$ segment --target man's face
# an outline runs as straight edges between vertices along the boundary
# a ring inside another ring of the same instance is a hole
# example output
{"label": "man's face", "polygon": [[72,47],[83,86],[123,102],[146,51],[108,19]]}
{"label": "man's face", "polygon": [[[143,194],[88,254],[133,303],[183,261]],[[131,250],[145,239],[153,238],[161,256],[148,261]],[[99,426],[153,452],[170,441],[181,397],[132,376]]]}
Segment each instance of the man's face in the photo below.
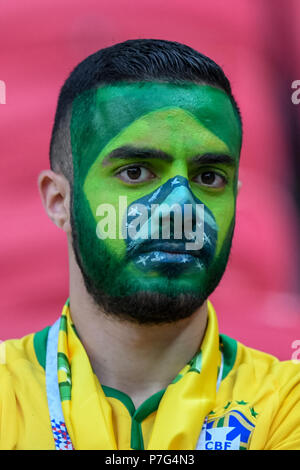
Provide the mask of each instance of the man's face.
{"label": "man's face", "polygon": [[[72,105],[71,137],[74,171],[74,181],[72,195],[72,227],[73,245],[87,288],[97,303],[109,313],[143,323],[174,321],[192,314],[207,298],[218,284],[225,270],[230,250],[234,227],[239,155],[241,142],[241,131],[237,116],[226,93],[211,86],[191,84],[180,85],[147,82],[104,86],[80,96]],[[199,242],[200,232],[202,243],[193,246],[190,231],[197,235],[193,240]],[[168,213],[163,211],[176,204],[176,214]]]}

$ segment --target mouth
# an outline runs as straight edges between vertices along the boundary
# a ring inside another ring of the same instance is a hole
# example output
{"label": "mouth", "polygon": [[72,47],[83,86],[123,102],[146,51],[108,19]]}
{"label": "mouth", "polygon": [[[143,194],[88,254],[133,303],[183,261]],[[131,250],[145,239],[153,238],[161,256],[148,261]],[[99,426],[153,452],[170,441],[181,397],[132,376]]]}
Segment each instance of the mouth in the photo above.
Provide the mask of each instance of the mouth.
{"label": "mouth", "polygon": [[155,269],[166,271],[174,276],[179,274],[188,269],[192,269],[198,271],[204,269],[205,265],[204,259],[200,259],[199,250],[186,250],[185,245],[182,241],[177,242],[175,241],[156,241],[146,243],[142,243],[134,253],[133,252],[134,262],[140,269],[148,270]]}
{"label": "mouth", "polygon": [[187,252],[170,251],[154,250],[154,246],[153,249],[140,253],[134,258],[134,262],[139,268],[147,271],[149,270],[159,270],[169,275],[176,276],[188,269],[192,269],[198,271],[204,269],[204,265],[199,258],[186,253]]}
{"label": "mouth", "polygon": [[162,252],[167,253],[171,255],[179,255],[190,256],[198,258],[200,257],[200,250],[187,250],[185,247],[185,243],[181,242],[163,242],[159,241],[157,242],[145,243],[138,247],[138,254],[154,252]]}

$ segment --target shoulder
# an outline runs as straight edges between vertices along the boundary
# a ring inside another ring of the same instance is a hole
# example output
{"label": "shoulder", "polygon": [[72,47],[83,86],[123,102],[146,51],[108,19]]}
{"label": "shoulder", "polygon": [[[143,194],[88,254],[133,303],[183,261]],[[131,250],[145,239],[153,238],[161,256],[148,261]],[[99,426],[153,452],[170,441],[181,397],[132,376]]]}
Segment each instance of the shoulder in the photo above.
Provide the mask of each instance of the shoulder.
{"label": "shoulder", "polygon": [[21,338],[15,339],[10,339],[2,342],[0,346],[0,365],[5,366],[1,368],[3,374],[5,370],[10,371],[15,371],[19,368],[23,368],[27,366],[31,368],[31,370],[35,369],[41,371],[45,369],[46,351],[49,325],[40,331],[29,334]]}
{"label": "shoulder", "polygon": [[41,386],[44,385],[45,375],[46,350],[49,326],[38,332],[29,334],[19,339],[11,339],[4,341],[0,344],[0,406],[12,392],[17,395],[22,393],[24,389],[28,388],[28,382],[33,387],[36,382]]}
{"label": "shoulder", "polygon": [[26,438],[27,434],[21,431],[29,423],[31,430],[31,435],[41,432],[45,429],[45,434],[47,434],[49,425],[48,420],[45,381],[45,365],[47,340],[49,327],[48,327],[39,332],[28,334],[22,338],[6,340],[0,344],[0,449],[5,449],[26,448],[27,444],[23,442]]}
{"label": "shoulder", "polygon": [[11,339],[4,341],[0,344],[0,408],[10,400],[15,401],[21,399],[23,403],[30,395],[29,391],[33,392],[37,388],[44,387],[45,381],[45,368],[47,340],[49,327],[47,327],[38,332],[29,334],[19,339]]}
{"label": "shoulder", "polygon": [[258,380],[268,376],[273,377],[274,381],[278,382],[278,385],[286,383],[289,379],[293,379],[293,382],[297,383],[297,378],[299,384],[300,362],[291,360],[282,361],[270,354],[247,346],[221,333],[220,338],[220,343],[224,359],[224,368],[223,379],[230,373],[231,377],[238,373],[253,374]]}
{"label": "shoulder", "polygon": [[300,449],[300,363],[292,360],[282,361],[270,354],[249,347],[224,335],[220,335],[220,342],[224,360],[223,374],[217,406],[220,414],[225,412],[235,413],[246,418],[251,425],[251,429],[255,428],[249,449]]}

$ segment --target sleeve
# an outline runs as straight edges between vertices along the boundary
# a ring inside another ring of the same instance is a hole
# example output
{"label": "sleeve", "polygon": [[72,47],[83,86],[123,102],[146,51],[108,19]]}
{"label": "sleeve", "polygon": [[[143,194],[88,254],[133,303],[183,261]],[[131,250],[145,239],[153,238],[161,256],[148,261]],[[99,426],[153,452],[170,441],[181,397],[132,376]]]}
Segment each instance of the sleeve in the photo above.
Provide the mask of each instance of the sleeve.
{"label": "sleeve", "polygon": [[293,367],[291,367],[289,380],[280,388],[280,397],[278,409],[271,426],[266,450],[300,450],[300,364]]}

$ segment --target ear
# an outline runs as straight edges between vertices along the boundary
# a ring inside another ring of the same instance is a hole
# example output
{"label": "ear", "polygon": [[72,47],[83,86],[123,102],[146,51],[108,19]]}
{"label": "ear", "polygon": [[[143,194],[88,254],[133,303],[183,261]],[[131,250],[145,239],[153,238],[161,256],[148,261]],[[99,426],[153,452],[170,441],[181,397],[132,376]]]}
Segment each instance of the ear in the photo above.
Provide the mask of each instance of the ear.
{"label": "ear", "polygon": [[51,170],[44,170],[39,174],[38,183],[39,190],[42,202],[47,214],[54,224],[66,232],[71,232],[70,215],[70,188],[68,180],[61,174],[56,173]]}
{"label": "ear", "polygon": [[238,195],[242,186],[242,182],[239,180],[238,179],[237,190],[237,195]]}

